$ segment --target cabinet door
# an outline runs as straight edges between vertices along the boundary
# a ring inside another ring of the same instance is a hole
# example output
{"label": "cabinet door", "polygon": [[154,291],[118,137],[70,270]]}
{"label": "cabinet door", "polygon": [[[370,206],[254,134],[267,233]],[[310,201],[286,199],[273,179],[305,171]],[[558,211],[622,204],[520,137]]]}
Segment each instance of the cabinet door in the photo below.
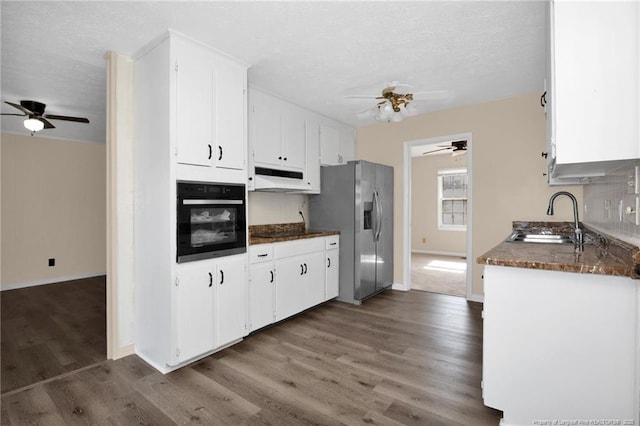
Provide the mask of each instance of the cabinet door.
{"label": "cabinet door", "polygon": [[330,126],[322,125],[320,128],[321,165],[337,165],[341,163],[339,151],[340,149],[340,133],[338,129]]}
{"label": "cabinet door", "polygon": [[300,256],[297,256],[276,261],[276,271],[277,275],[276,286],[276,321],[282,320],[303,310],[304,302],[304,259]]}
{"label": "cabinet door", "polygon": [[303,171],[305,169],[306,157],[306,129],[304,116],[298,111],[292,108],[288,108],[284,110],[282,118],[282,166]]}
{"label": "cabinet door", "polygon": [[222,62],[216,69],[217,78],[216,85],[217,104],[216,113],[216,139],[217,143],[214,150],[214,163],[216,167],[241,170],[245,168],[246,112],[246,70],[239,65]]}
{"label": "cabinet door", "polygon": [[246,260],[244,256],[230,259],[218,260],[214,285],[216,289],[216,346],[219,347],[238,339],[246,335],[246,305],[247,301],[246,292]]}
{"label": "cabinet door", "polygon": [[326,264],[325,251],[308,254],[303,260],[304,272],[304,297],[305,303],[302,309],[306,309],[316,305],[325,301],[325,274]]}
{"label": "cabinet door", "polygon": [[211,166],[215,144],[214,137],[215,97],[215,75],[211,56],[205,51],[183,40],[175,40],[177,64],[170,66],[175,66],[176,80],[176,118],[177,158],[178,163],[205,166]]}
{"label": "cabinet door", "polygon": [[640,154],[638,123],[639,109],[639,47],[638,30],[640,5],[636,2],[551,2],[552,14],[552,58],[553,70],[552,79],[555,145],[557,164],[580,163],[638,158]]}
{"label": "cabinet door", "polygon": [[339,293],[339,250],[335,249],[327,250],[326,255],[326,259],[327,263],[325,289],[325,300],[328,300],[337,297]]}
{"label": "cabinet door", "polygon": [[214,308],[213,304],[214,296],[214,272],[213,263],[206,262],[197,262],[181,265],[177,272],[178,279],[177,294],[177,345],[175,353],[177,364],[212,350],[215,346],[214,337]]}
{"label": "cabinet door", "polygon": [[281,144],[282,136],[282,111],[280,106],[265,99],[254,92],[252,99],[250,126],[250,144],[253,155],[254,163],[259,166],[268,166],[266,167],[280,166],[282,159],[282,148]]}
{"label": "cabinet door", "polygon": [[306,187],[305,191],[311,193],[320,193],[320,145],[319,136],[320,134],[319,125],[315,120],[306,119],[306,149],[307,153],[306,164],[306,170],[305,177]]}
{"label": "cabinet door", "polygon": [[249,332],[259,329],[274,322],[275,314],[274,310],[275,286],[275,268],[273,262],[266,262],[252,265],[250,270],[249,287]]}

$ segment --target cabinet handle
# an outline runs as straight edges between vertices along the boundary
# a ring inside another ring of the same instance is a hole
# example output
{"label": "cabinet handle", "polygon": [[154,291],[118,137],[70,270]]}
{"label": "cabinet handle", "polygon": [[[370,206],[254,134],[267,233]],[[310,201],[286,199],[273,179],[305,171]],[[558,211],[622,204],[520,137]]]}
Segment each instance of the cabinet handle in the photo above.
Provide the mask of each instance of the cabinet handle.
{"label": "cabinet handle", "polygon": [[281,160],[282,160],[282,156],[279,156],[278,159]]}
{"label": "cabinet handle", "polygon": [[308,273],[307,272],[307,265],[308,264],[304,263],[304,274]]}
{"label": "cabinet handle", "polygon": [[218,161],[222,160],[223,154],[223,150],[222,146],[218,146],[219,150],[219,154]]}
{"label": "cabinet handle", "polygon": [[209,272],[208,275],[209,273],[209,287],[211,287],[213,282],[213,278],[212,273]]}
{"label": "cabinet handle", "polygon": [[328,263],[327,267],[329,268],[331,267],[331,263],[330,258],[327,258]]}
{"label": "cabinet handle", "polygon": [[209,153],[208,158],[210,161],[212,157],[212,148],[211,144],[208,144]]}
{"label": "cabinet handle", "polygon": [[338,243],[334,242],[332,242],[328,245],[333,246],[337,244]]}
{"label": "cabinet handle", "polygon": [[547,92],[545,91],[541,96],[540,101],[541,107],[543,107],[544,108],[547,102],[546,100],[546,96]]}
{"label": "cabinet handle", "polygon": [[222,285],[224,282],[224,274],[223,270],[220,270],[220,277],[221,275],[220,283],[218,284]]}
{"label": "cabinet handle", "polygon": [[269,255],[266,253],[262,254],[258,254],[257,257],[265,257]]}
{"label": "cabinet handle", "polygon": [[274,279],[274,274],[273,270],[270,270],[271,280],[270,278],[270,283],[273,283]]}
{"label": "cabinet handle", "polygon": [[284,157],[283,160],[286,161],[287,161],[287,157]]}
{"label": "cabinet handle", "polygon": [[304,268],[302,264],[299,266],[301,267],[301,271],[300,275],[303,275],[304,273]]}

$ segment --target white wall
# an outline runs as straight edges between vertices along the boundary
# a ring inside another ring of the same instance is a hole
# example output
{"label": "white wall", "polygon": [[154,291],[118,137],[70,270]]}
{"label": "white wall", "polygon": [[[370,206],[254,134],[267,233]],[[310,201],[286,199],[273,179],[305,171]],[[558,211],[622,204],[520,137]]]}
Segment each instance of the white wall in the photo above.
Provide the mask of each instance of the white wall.
{"label": "white wall", "polygon": [[[412,238],[411,245],[412,251],[423,252],[432,252],[461,254],[466,253],[466,231],[438,230],[438,195],[437,174],[440,169],[450,169],[467,168],[466,154],[454,157],[449,153],[445,154],[422,156],[412,158],[411,171],[411,224]],[[437,149],[435,145],[424,149],[426,151]]]}
{"label": "white wall", "polygon": [[[48,138],[44,132],[35,136],[12,134],[1,134],[1,164],[2,276],[2,290],[63,281],[106,274],[106,194],[105,145]],[[48,258],[55,258],[55,267],[48,267]]]}
{"label": "white wall", "polygon": [[[572,206],[568,199],[558,199],[555,217],[545,216],[549,197],[556,191],[569,190],[582,202],[582,186],[558,187],[549,187],[543,174],[546,168],[545,160],[540,153],[546,150],[545,135],[545,115],[539,103],[540,93],[536,92],[511,98],[415,116],[398,123],[380,123],[358,129],[356,156],[361,159],[394,166],[394,214],[395,218],[394,237],[394,283],[405,284],[403,265],[403,229],[404,225],[403,196],[403,147],[405,142],[465,133],[472,133],[473,152],[470,160],[473,165],[473,179],[472,256],[476,258],[502,241],[510,232],[513,220],[540,220],[567,221],[572,219]],[[474,298],[479,298],[483,295],[482,266],[476,264],[473,269],[472,280],[472,290]]]}
{"label": "white wall", "polygon": [[257,191],[248,193],[248,225],[275,224],[301,222],[302,219],[298,212],[302,211],[307,221],[309,217],[308,212],[308,196],[299,194],[291,194],[275,192],[266,192]]}

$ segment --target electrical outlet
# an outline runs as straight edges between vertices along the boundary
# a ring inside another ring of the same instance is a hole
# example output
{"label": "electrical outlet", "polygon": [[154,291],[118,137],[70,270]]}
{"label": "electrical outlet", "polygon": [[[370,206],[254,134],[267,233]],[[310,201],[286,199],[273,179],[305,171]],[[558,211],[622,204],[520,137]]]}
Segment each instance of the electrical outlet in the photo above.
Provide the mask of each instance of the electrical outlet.
{"label": "electrical outlet", "polygon": [[55,266],[55,258],[49,258],[48,261],[48,266],[51,267]]}

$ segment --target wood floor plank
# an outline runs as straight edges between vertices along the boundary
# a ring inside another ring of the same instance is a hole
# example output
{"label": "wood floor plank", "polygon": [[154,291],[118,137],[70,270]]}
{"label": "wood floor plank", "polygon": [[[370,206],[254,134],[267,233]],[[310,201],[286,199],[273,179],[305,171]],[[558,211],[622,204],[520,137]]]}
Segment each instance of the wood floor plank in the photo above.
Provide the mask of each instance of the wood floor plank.
{"label": "wood floor plank", "polygon": [[[27,423],[48,424],[113,424],[274,425],[279,426],[296,425],[498,425],[502,413],[483,405],[480,386],[482,350],[482,329],[481,306],[456,297],[436,295],[425,292],[404,292],[388,291],[368,300],[361,307],[331,301],[295,317],[254,333],[235,345],[164,376],[135,356],[100,363],[32,387],[2,396],[2,422],[13,426]],[[53,344],[48,350],[60,365],[77,360]]]}
{"label": "wood floor plank", "polygon": [[48,394],[44,387],[38,387],[32,389],[26,390],[21,393],[2,398],[2,425],[10,426],[32,425],[53,425],[51,426],[65,425],[66,423]]}
{"label": "wood floor plank", "polygon": [[288,425],[328,425],[335,424],[335,420],[328,416],[298,404],[289,398],[287,394],[280,392],[262,381],[255,380],[250,376],[211,357],[193,365],[193,368],[222,385],[233,390],[254,404],[261,407],[261,411],[247,423],[253,424]]}
{"label": "wood floor plank", "polygon": [[106,359],[106,284],[105,277],[91,278],[0,292],[0,327],[2,331],[0,346],[0,372],[1,380],[0,389],[3,394],[58,375],[88,366]]}

